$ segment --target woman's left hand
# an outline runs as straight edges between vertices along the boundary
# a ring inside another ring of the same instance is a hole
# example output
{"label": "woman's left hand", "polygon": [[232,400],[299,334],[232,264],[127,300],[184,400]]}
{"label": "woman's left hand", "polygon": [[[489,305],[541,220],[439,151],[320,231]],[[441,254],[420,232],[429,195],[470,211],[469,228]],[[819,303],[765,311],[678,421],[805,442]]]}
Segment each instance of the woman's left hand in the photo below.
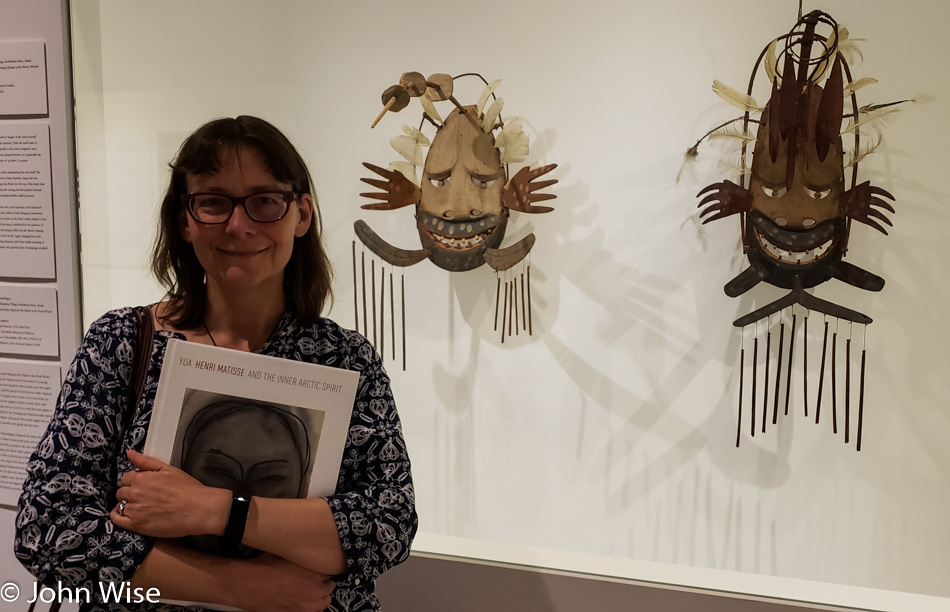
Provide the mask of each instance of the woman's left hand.
{"label": "woman's left hand", "polygon": [[221,534],[226,523],[232,495],[229,490],[207,487],[188,474],[153,457],[129,449],[127,456],[137,469],[124,474],[116,495],[118,503],[110,514],[111,521],[119,527],[146,535],[163,538],[174,538],[192,535]]}

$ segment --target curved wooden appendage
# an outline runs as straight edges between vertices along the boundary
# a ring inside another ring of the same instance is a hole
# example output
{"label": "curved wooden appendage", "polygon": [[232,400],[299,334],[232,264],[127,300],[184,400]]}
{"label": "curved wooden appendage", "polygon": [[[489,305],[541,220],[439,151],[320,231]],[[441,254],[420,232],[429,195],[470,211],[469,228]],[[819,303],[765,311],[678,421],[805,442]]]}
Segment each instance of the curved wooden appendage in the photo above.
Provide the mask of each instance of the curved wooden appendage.
{"label": "curved wooden appendage", "polygon": [[737,297],[743,294],[763,280],[768,276],[768,270],[758,262],[752,261],[750,267],[745,270],[727,283],[724,287],[725,294],[730,297]]}
{"label": "curved wooden appendage", "polygon": [[426,251],[421,249],[412,251],[398,248],[389,244],[375,233],[363,220],[357,220],[354,224],[354,231],[364,245],[380,258],[394,266],[407,267],[419,262],[427,257]]}
{"label": "curved wooden appendage", "polygon": [[738,319],[732,324],[736,327],[744,327],[782,310],[787,307],[797,303],[808,309],[856,323],[863,324],[870,324],[873,320],[864,314],[816,297],[805,292],[801,284],[800,278],[796,274],[793,278],[793,289],[789,294]]}
{"label": "curved wooden appendage", "polygon": [[484,256],[486,263],[493,269],[497,271],[503,271],[510,268],[525,258],[534,246],[536,239],[534,233],[526,235],[523,239],[511,246],[499,249],[486,249]]}

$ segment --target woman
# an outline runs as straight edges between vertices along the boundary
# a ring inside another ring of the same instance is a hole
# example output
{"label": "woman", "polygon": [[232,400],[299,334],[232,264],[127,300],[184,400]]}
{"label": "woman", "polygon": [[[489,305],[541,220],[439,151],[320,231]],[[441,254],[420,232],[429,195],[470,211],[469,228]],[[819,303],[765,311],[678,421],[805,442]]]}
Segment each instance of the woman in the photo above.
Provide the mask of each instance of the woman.
{"label": "woman", "polygon": [[[156,327],[144,390],[127,431],[116,434],[126,410],[131,354],[137,331],[132,309],[111,311],[92,324],[68,373],[51,423],[30,461],[16,521],[15,554],[41,581],[87,588],[96,597],[102,583],[131,582],[131,587],[157,587],[163,599],[210,603],[252,610],[376,610],[373,581],[382,572],[405,559],[417,526],[410,467],[389,383],[378,355],[363,337],[319,316],[330,293],[331,269],[322,245],[310,175],[301,157],[283,134],[263,120],[245,116],[208,122],[185,141],[172,165],[171,181],[161,207],[160,226],[152,257],[152,271],[167,289],[166,300],[150,307]],[[360,381],[335,495],[316,499],[283,499],[254,496],[248,501],[233,499],[230,490],[205,486],[181,470],[139,453],[147,430],[165,348],[170,337],[360,371]],[[173,539],[190,536],[234,534],[243,510],[247,512],[241,544],[264,551],[252,560],[218,557],[181,547]],[[93,602],[85,610],[121,609]]]}

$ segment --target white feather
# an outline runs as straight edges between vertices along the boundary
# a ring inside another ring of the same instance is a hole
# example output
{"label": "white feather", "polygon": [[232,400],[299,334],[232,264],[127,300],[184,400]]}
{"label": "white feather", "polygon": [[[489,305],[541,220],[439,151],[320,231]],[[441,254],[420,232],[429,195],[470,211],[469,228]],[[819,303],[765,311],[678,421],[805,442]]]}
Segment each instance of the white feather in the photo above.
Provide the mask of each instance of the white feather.
{"label": "white feather", "polygon": [[848,127],[843,130],[842,134],[855,132],[858,128],[874,130],[880,130],[887,121],[892,118],[893,113],[899,110],[899,106],[888,106],[869,111],[862,111],[859,115],[859,120],[855,122],[853,120],[849,123]]}
{"label": "white feather", "polygon": [[528,135],[521,130],[511,138],[505,149],[501,151],[500,160],[501,164],[515,163],[520,162],[527,158],[529,151],[529,142]]}
{"label": "white feather", "polygon": [[481,115],[483,109],[488,99],[499,85],[502,80],[496,80],[486,86],[477,102],[476,109],[476,116]]}
{"label": "white feather", "polygon": [[847,84],[844,89],[845,96],[850,96],[851,93],[857,91],[863,87],[869,85],[878,83],[877,79],[870,77],[864,77]]}
{"label": "white feather", "polygon": [[863,55],[857,43],[866,41],[862,38],[850,38],[850,34],[847,28],[839,27],[838,32],[838,50],[849,64],[854,64],[859,62],[863,62]]}
{"label": "white feather", "polygon": [[416,166],[420,166],[424,164],[424,158],[420,145],[408,135],[400,135],[392,138],[389,142],[393,149],[409,162]]}
{"label": "white feather", "polygon": [[434,121],[440,125],[444,123],[442,118],[431,101],[425,95],[418,97],[425,113]]}
{"label": "white feather", "polygon": [[504,105],[504,98],[497,98],[488,109],[483,118],[483,128],[486,133],[490,133],[494,127],[497,119]]}
{"label": "white feather", "polygon": [[496,138],[495,143],[495,147],[501,151],[508,146],[515,136],[523,131],[523,121],[520,117],[509,120]]}
{"label": "white feather", "polygon": [[416,166],[408,162],[402,161],[398,161],[389,163],[389,169],[394,170],[399,172],[411,182],[417,186],[419,186],[419,182],[416,176]]}
{"label": "white feather", "polygon": [[420,130],[404,123],[402,127],[404,133],[406,134],[421,146],[426,147],[430,146],[431,142]]}
{"label": "white feather", "polygon": [[773,40],[768,49],[764,59],[764,67],[770,83],[774,83],[777,79],[780,86],[781,84],[781,79],[776,70],[777,61],[776,54],[777,40]]}
{"label": "white feather", "polygon": [[742,93],[735,89],[724,84],[718,80],[714,80],[712,88],[715,93],[724,100],[744,111],[753,112],[761,112],[763,109],[752,96]]}

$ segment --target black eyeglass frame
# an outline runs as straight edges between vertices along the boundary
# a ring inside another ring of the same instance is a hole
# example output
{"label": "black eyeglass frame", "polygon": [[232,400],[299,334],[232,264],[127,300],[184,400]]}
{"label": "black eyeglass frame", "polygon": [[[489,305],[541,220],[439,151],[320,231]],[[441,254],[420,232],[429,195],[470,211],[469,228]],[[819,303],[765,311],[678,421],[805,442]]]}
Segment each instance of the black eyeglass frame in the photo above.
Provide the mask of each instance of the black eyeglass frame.
{"label": "black eyeglass frame", "polygon": [[[271,223],[279,221],[285,217],[294,201],[298,198],[300,194],[290,190],[266,189],[238,197],[231,196],[217,192],[198,192],[181,195],[181,203],[195,222],[205,225],[217,225],[228,222],[233,215],[234,209],[239,205],[243,207],[248,218],[258,223]],[[280,194],[287,200],[287,208],[281,216],[275,219],[264,221],[255,219],[248,210],[245,203],[247,199],[264,193]],[[231,210],[226,218],[220,221],[212,222],[202,221],[198,219],[196,214],[192,207],[193,203],[198,196],[215,196],[231,200],[232,206]]]}

